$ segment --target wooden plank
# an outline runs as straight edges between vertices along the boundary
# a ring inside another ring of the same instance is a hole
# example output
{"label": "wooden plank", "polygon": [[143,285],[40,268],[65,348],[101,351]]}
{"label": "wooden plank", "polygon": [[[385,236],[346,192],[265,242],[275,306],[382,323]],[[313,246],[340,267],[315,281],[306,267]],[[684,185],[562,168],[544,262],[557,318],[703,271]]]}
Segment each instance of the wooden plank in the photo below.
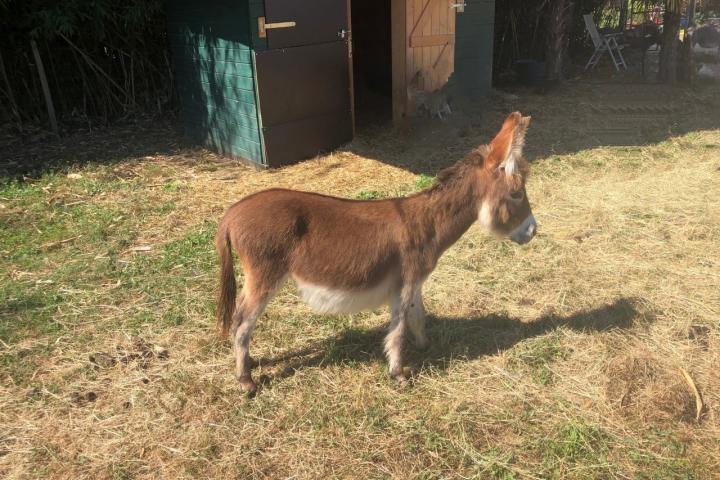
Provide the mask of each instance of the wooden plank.
{"label": "wooden plank", "polygon": [[442,46],[455,43],[455,36],[448,34],[439,34],[437,35],[431,35],[427,36],[415,37],[410,39],[410,44],[411,48]]}
{"label": "wooden plank", "polygon": [[[432,87],[430,88],[434,91],[439,83],[439,77],[435,69],[432,67],[438,57],[440,46],[436,45],[428,46],[428,50],[430,55],[430,63],[426,67]],[[430,32],[432,37],[438,36],[446,34],[446,32],[440,32],[439,27],[439,16],[443,13],[439,7],[442,3],[444,7],[444,1],[440,0],[436,0],[432,6],[431,17],[430,21],[431,25]],[[448,8],[443,8],[444,10]]]}
{"label": "wooden plank", "polygon": [[[429,22],[431,18],[431,14],[428,14],[428,8],[431,4],[433,0],[424,0],[424,3],[422,3],[422,7],[420,8],[418,16],[414,18],[414,24],[410,34],[410,38],[415,37],[418,33],[423,31],[425,27],[427,22]],[[416,10],[418,5],[416,4]]]}
{"label": "wooden plank", "polygon": [[[178,94],[181,98],[183,107],[185,105],[196,107],[202,112],[208,111],[211,109],[217,109],[212,98],[208,98],[205,94],[199,94],[195,89],[186,89],[178,88]],[[257,112],[255,102],[250,103],[234,100],[227,98],[221,108],[233,115],[239,115],[248,117],[252,119],[257,119]]]}
{"label": "wooden plank", "polygon": [[[431,53],[429,48],[421,47],[422,55],[422,61],[421,68],[423,73],[422,80],[422,88],[425,90],[432,90],[432,85],[430,76],[427,67],[431,61]],[[423,14],[423,16],[427,16],[427,20],[423,22],[422,17],[417,21],[422,22],[422,36],[431,36],[432,31],[431,30],[432,26],[430,21],[432,14],[428,15],[426,10]],[[428,1],[433,2],[433,0]]]}
{"label": "wooden plank", "polygon": [[240,103],[255,104],[255,95],[253,91],[236,89],[231,85],[217,85],[201,82],[200,79],[190,77],[186,77],[186,81],[178,85],[178,92],[187,92],[197,98],[206,98],[221,104],[227,101],[236,101]]}
{"label": "wooden plank", "polygon": [[[413,62],[411,71],[408,74],[408,81],[412,81],[417,73],[421,71],[423,62],[423,54],[422,49],[409,47],[409,41],[407,47],[410,49]],[[412,16],[410,19],[411,24],[408,31],[411,31],[416,24],[425,5],[424,0],[413,0],[413,7]],[[416,87],[421,88],[421,82]]]}
{"label": "wooden plank", "polygon": [[211,47],[205,46],[200,46],[170,42],[171,48],[184,57],[189,56],[204,61],[209,60],[236,63],[243,63],[248,65],[252,62],[250,50]]}
{"label": "wooden plank", "polygon": [[214,132],[205,131],[201,131],[191,126],[187,126],[186,134],[191,137],[196,139],[211,149],[216,151],[224,155],[231,155],[243,158],[256,164],[262,164],[262,154],[259,148],[251,143],[237,142],[229,140]]}
{"label": "wooden plank", "polygon": [[243,137],[248,138],[259,138],[257,122],[254,117],[250,117],[242,115],[234,115],[228,111],[215,109],[207,106],[205,107],[197,103],[187,102],[182,105],[182,110],[186,117],[191,121],[198,124],[202,123],[204,119],[211,118],[236,125],[238,130],[243,132]]}
{"label": "wooden plank", "polygon": [[233,49],[241,51],[250,51],[249,45],[240,42],[214,37],[185,30],[168,32],[168,38],[172,45],[188,46],[200,48],[204,47],[205,49],[212,48],[224,48]]}
{"label": "wooden plank", "polygon": [[[454,66],[454,42],[448,43],[440,47],[435,61],[432,67],[436,73],[440,86],[445,85],[453,72]],[[455,9],[450,8],[446,8],[441,10],[440,25],[440,32],[451,35],[455,40],[454,19],[456,14]]]}
{"label": "wooden plank", "polygon": [[348,33],[347,40],[348,64],[348,69],[350,92],[349,91],[350,99],[352,127],[352,135],[354,138],[356,131],[355,103],[354,80],[354,74],[352,42],[353,41],[352,34],[353,27],[352,26],[352,17],[351,0],[346,0]]}
{"label": "wooden plank", "polygon": [[[179,61],[175,63],[175,72],[181,74],[187,78],[200,78],[204,83],[208,83],[212,77],[214,83],[222,83],[236,87],[242,90],[254,90],[254,82],[252,74],[248,74],[236,75],[229,72],[225,72],[204,67],[188,62],[181,62]],[[182,77],[177,78],[182,79]]]}
{"label": "wooden plank", "polygon": [[407,125],[407,53],[408,49],[407,38],[407,3],[412,0],[391,0],[391,36],[392,58],[392,95],[393,123],[399,127],[403,127]]}

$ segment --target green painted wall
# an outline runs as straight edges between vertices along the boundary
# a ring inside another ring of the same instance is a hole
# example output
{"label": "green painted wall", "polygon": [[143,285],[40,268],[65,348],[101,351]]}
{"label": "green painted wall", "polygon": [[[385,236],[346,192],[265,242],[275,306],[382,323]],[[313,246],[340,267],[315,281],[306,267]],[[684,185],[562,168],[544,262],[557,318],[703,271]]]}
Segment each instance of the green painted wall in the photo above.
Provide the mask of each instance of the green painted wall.
{"label": "green painted wall", "polygon": [[251,46],[252,35],[248,12],[248,2],[241,0],[168,0],[166,4],[169,40],[173,57],[177,90],[180,97],[184,128],[187,135],[219,152],[236,156],[262,164],[264,160],[256,98],[255,76]]}
{"label": "green painted wall", "polygon": [[455,70],[453,79],[457,86],[459,93],[472,97],[479,97],[488,93],[492,85],[493,43],[494,30],[495,0],[466,0],[466,5],[464,13],[457,13],[456,18]]}

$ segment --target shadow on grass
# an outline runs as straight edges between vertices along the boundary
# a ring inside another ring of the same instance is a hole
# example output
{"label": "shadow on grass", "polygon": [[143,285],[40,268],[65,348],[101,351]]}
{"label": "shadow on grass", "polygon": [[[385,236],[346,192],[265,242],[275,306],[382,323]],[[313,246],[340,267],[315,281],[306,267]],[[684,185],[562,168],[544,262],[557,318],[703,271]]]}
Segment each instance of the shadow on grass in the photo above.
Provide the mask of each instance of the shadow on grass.
{"label": "shadow on grass", "polygon": [[516,88],[509,93],[454,105],[453,114],[445,122],[421,116],[414,118],[409,131],[395,131],[390,124],[365,126],[359,130],[356,140],[344,148],[354,153],[419,174],[433,175],[461,158],[472,148],[490,142],[509,113],[516,110],[533,117],[526,141],[525,156],[529,161],[556,155],[571,154],[599,147],[638,147],[656,144],[678,135],[720,128],[720,98],[712,85],[699,84],[692,87],[618,81],[598,82],[590,78],[566,83],[563,87],[546,94],[537,94],[528,89]]}
{"label": "shadow on grass", "polygon": [[[445,369],[453,358],[462,358],[470,360],[486,355],[495,354],[511,348],[522,340],[542,335],[561,327],[583,332],[594,332],[630,328],[641,315],[636,307],[637,299],[621,298],[610,304],[563,317],[550,314],[528,323],[507,316],[491,315],[474,318],[446,318],[429,316],[427,327],[431,343],[427,351],[419,352],[411,347],[405,349],[405,364],[420,365],[424,368]],[[293,375],[296,370],[306,367],[339,364],[368,363],[385,359],[382,346],[385,330],[384,326],[367,330],[349,329],[318,343],[271,358],[259,358],[258,363],[264,367],[280,366],[275,372],[260,379],[263,384]],[[411,344],[412,340],[408,334],[406,343]]]}
{"label": "shadow on grass", "polygon": [[32,178],[55,172],[59,173],[88,164],[95,165],[113,165],[132,160],[138,160],[148,156],[166,155],[176,155],[187,151],[190,146],[181,136],[178,128],[169,120],[160,120],[138,119],[137,121],[119,122],[111,126],[99,128],[91,131],[79,130],[71,132],[60,138],[41,132],[34,138],[13,137],[0,139],[0,182],[28,177]]}

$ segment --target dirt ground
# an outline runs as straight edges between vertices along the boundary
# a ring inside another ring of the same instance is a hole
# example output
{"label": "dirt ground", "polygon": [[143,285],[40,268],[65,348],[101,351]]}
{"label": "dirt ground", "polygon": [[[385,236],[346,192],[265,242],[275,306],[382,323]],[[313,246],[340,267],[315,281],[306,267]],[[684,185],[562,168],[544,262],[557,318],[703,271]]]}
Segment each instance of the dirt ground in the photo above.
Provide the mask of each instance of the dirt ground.
{"label": "dirt ground", "polygon": [[[276,171],[258,171],[186,144],[172,122],[136,122],[55,140],[37,137],[0,139],[0,468],[3,478],[528,478],[707,479],[720,477],[720,207],[720,91],[707,83],[684,88],[586,78],[542,95],[522,89],[500,92],[481,102],[458,105],[448,122],[419,118],[407,132],[384,125],[367,126],[350,145],[324,156]],[[301,303],[292,284],[283,288],[259,322],[252,348],[260,364],[255,374],[263,386],[256,398],[246,398],[233,378],[231,346],[216,339],[213,316],[218,268],[212,242],[218,219],[229,205],[250,192],[278,185],[360,199],[405,195],[427,186],[437,172],[494,135],[507,113],[516,110],[533,116],[525,152],[532,165],[527,192],[540,228],[536,240],[522,247],[492,237],[475,226],[445,255],[424,288],[432,346],[424,353],[407,346],[407,362],[418,370],[412,388],[400,390],[388,379],[380,341],[389,316],[386,308],[351,316],[317,316]]]}

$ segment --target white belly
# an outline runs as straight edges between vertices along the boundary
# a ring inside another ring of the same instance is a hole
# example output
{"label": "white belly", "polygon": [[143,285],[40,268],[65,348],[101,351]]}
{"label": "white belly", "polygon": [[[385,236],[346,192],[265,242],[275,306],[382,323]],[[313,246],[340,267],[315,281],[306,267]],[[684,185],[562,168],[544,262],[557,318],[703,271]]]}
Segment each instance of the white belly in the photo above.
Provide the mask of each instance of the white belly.
{"label": "white belly", "polygon": [[388,303],[392,290],[393,281],[390,277],[371,288],[364,290],[347,290],[335,289],[313,284],[294,277],[302,300],[310,306],[315,312],[323,314],[348,314],[373,309]]}

